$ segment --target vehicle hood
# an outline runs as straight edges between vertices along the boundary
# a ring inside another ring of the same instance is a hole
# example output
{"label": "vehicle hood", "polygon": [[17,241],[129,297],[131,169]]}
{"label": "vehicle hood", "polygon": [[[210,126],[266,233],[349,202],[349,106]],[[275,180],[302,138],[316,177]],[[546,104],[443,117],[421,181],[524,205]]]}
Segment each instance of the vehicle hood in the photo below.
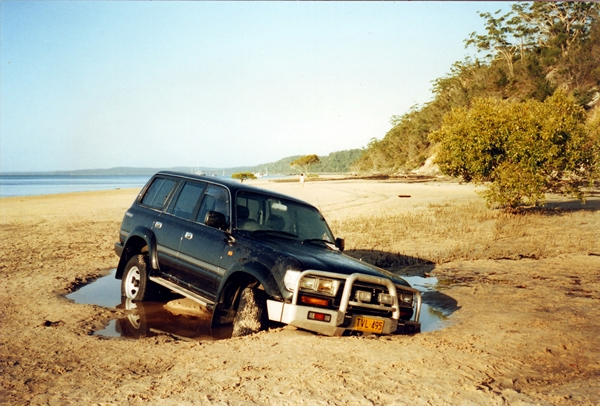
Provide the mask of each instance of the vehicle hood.
{"label": "vehicle hood", "polygon": [[305,270],[310,269],[338,273],[346,275],[350,275],[354,273],[358,273],[387,278],[396,284],[410,286],[404,279],[390,272],[351,257],[339,251],[333,250],[323,245],[311,243],[304,243],[300,241],[282,238],[261,237],[256,240],[266,248],[273,250],[280,258],[284,257],[295,260]]}

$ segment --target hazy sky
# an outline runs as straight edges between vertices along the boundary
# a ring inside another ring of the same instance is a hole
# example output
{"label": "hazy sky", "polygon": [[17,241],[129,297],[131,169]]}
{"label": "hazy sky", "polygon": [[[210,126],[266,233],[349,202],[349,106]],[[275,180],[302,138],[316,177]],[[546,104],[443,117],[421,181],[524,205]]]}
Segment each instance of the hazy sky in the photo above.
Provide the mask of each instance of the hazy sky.
{"label": "hazy sky", "polygon": [[405,114],[411,106],[431,100],[432,81],[448,73],[453,63],[474,52],[463,45],[471,31],[483,32],[483,20],[476,12],[510,8],[508,3],[466,2],[230,2],[4,1],[0,1],[0,171],[30,171],[67,170],[124,166],[147,167],[194,166],[222,168],[267,163],[292,155],[319,154],[365,147],[372,138],[382,139],[390,128],[390,116]]}

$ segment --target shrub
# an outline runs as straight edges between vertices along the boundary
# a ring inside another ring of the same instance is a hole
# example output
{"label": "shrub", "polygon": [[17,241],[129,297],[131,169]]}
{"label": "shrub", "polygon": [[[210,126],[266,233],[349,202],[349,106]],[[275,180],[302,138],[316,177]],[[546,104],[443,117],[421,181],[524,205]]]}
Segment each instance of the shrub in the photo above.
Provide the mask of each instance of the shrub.
{"label": "shrub", "polygon": [[572,97],[558,90],[554,95],[542,103],[536,100],[529,100],[522,102],[508,102],[495,99],[476,99],[470,109],[460,108],[454,109],[444,117],[442,128],[432,134],[432,140],[441,142],[436,160],[441,171],[449,175],[461,177],[466,182],[487,183],[487,189],[482,193],[488,204],[513,208],[524,203],[536,205],[545,203],[545,193],[554,192],[584,199],[584,187],[593,180],[597,169],[597,143],[585,126],[585,113]]}

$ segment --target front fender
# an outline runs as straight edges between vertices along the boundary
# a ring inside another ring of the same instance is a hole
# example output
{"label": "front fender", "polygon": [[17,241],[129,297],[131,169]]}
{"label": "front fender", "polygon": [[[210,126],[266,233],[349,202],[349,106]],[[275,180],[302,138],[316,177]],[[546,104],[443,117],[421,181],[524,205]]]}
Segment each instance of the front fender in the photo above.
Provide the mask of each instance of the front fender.
{"label": "front fender", "polygon": [[249,276],[258,281],[263,287],[268,296],[279,300],[283,300],[282,293],[278,285],[269,269],[263,265],[257,262],[249,262],[242,264],[237,264],[226,272],[223,276],[218,292],[218,297],[221,298],[228,285],[229,285],[238,279],[243,279]]}
{"label": "front fender", "polygon": [[147,253],[149,260],[151,269],[159,269],[158,252],[155,234],[148,227],[138,226],[130,232],[124,244],[117,269],[116,276],[117,280],[121,278],[126,265],[130,258],[141,253]]}

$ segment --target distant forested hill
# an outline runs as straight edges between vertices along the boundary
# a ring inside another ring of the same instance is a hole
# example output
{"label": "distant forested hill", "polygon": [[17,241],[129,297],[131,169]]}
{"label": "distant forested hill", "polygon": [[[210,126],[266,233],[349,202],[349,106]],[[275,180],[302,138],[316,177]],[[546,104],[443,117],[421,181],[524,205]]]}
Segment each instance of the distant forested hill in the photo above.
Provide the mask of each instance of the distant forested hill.
{"label": "distant forested hill", "polygon": [[[290,167],[290,163],[299,158],[299,155],[279,159],[278,161],[254,166],[246,166],[227,168],[189,167],[151,168],[118,167],[105,169],[93,169],[66,171],[36,172],[6,173],[3,175],[51,175],[74,176],[119,176],[123,175],[132,176],[150,176],[161,170],[177,171],[190,173],[195,172],[200,172],[209,175],[222,175],[229,176],[237,172],[248,172],[266,174],[282,174],[284,175],[298,173],[298,169]],[[349,150],[334,152],[326,156],[319,157],[321,162],[312,168],[313,172],[318,173],[345,173],[349,172],[352,165],[362,154],[363,150],[359,149]]]}
{"label": "distant forested hill", "polygon": [[[352,166],[361,156],[364,150],[360,149],[353,149],[330,153],[328,156],[319,156],[320,163],[313,166],[311,170],[315,173],[346,173],[350,172]],[[297,155],[284,158],[278,161],[259,165],[252,167],[232,168],[231,170],[235,172],[240,172],[244,171],[274,174],[290,174],[297,173],[298,169],[292,168],[290,164],[302,155]]]}
{"label": "distant forested hill", "polygon": [[476,98],[490,97],[501,100],[522,101],[532,99],[543,101],[561,88],[574,96],[579,104],[587,110],[591,131],[600,133],[600,113],[598,108],[600,97],[600,27],[599,16],[600,4],[592,2],[534,2],[513,4],[508,13],[480,13],[485,22],[486,33],[472,33],[465,41],[466,47],[473,47],[478,53],[477,59],[467,58],[454,64],[447,75],[434,81],[432,101],[412,108],[409,112],[391,119],[392,129],[381,139],[372,139],[363,155],[353,167],[357,171],[380,172],[401,172],[420,167],[435,151],[435,145],[428,135],[440,128],[444,116],[453,109],[463,107],[469,109]]}

